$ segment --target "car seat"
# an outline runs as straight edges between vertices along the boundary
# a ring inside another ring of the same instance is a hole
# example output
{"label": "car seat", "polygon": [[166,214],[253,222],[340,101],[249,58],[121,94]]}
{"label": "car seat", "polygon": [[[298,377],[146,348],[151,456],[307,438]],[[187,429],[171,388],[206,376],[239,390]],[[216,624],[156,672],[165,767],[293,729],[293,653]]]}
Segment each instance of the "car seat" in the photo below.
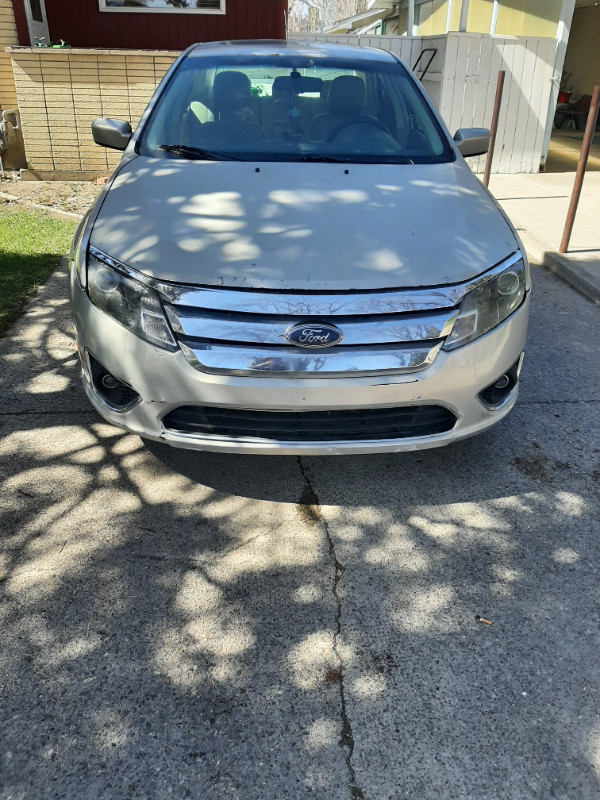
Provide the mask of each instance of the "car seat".
{"label": "car seat", "polygon": [[331,84],[328,95],[328,113],[318,115],[314,120],[311,130],[311,139],[319,141],[330,141],[332,136],[340,125],[371,121],[375,118],[365,113],[366,97],[366,87],[363,80],[357,76],[344,75],[334,79]]}
{"label": "car seat", "polygon": [[213,88],[213,106],[214,120],[202,124],[197,137],[199,146],[210,147],[216,147],[223,145],[260,141],[265,139],[265,131],[257,122],[251,108],[251,84],[249,78],[243,73],[235,71],[219,72],[215,77]]}

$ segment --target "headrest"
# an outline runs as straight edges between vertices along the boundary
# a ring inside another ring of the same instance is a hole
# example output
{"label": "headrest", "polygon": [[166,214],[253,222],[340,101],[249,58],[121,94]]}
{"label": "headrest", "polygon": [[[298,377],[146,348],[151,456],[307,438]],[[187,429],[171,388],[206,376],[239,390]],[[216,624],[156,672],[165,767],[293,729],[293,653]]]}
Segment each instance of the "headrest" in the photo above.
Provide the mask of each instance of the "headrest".
{"label": "headrest", "polygon": [[213,88],[213,96],[215,111],[221,112],[236,111],[244,108],[249,104],[251,97],[251,84],[249,78],[243,73],[235,71],[219,72],[215,77]]}
{"label": "headrest", "polygon": [[330,87],[328,100],[330,113],[347,115],[354,114],[360,114],[364,109],[366,102],[366,89],[364,81],[360,77],[347,75],[335,78]]}

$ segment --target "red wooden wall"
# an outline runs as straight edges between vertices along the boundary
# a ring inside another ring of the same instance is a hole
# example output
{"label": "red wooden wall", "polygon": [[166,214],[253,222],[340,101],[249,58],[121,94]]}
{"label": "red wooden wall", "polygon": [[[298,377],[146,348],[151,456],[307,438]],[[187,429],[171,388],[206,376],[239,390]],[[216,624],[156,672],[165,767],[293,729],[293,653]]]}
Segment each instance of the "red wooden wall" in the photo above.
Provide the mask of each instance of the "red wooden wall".
{"label": "red wooden wall", "polygon": [[23,0],[13,0],[13,10],[19,45],[26,46],[30,45],[30,40]]}
{"label": "red wooden wall", "polygon": [[[63,39],[73,47],[138,48],[181,50],[195,42],[234,39],[280,39],[285,37],[284,13],[287,8],[287,0],[226,0],[226,14],[168,14],[100,12],[97,0],[45,0],[50,39],[54,40]],[[21,25],[18,33],[21,40]],[[18,6],[23,0],[17,0]]]}

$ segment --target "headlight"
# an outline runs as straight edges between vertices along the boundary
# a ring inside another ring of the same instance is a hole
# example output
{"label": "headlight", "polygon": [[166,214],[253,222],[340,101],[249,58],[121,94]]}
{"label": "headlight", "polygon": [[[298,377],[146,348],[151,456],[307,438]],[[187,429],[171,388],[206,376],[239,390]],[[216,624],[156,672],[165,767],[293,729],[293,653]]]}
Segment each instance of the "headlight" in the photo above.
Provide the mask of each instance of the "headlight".
{"label": "headlight", "polygon": [[520,260],[499,274],[490,278],[466,295],[460,305],[460,311],[451,332],[442,349],[451,350],[467,343],[483,335],[509,317],[523,302],[527,288],[527,274],[524,261]]}
{"label": "headlight", "polygon": [[152,289],[104,262],[90,252],[87,263],[87,277],[89,297],[95,305],[138,336],[159,347],[173,351],[178,348],[165,317],[160,299]]}

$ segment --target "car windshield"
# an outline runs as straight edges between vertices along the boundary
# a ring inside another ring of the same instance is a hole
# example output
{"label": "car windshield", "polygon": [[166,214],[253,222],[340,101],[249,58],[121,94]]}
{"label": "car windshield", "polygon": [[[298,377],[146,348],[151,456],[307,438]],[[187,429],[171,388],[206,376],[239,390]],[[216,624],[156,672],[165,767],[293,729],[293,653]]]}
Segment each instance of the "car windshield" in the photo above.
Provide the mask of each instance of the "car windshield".
{"label": "car windshield", "polygon": [[390,61],[343,60],[325,57],[266,55],[213,56],[192,54],[183,61],[163,92],[143,132],[138,147],[142,155],[208,160],[297,161],[406,164],[447,162],[454,159],[454,154],[439,124],[403,66]]}

